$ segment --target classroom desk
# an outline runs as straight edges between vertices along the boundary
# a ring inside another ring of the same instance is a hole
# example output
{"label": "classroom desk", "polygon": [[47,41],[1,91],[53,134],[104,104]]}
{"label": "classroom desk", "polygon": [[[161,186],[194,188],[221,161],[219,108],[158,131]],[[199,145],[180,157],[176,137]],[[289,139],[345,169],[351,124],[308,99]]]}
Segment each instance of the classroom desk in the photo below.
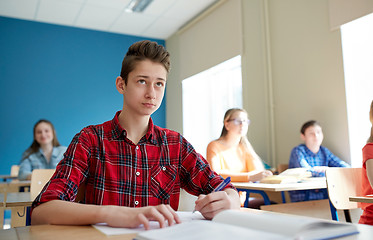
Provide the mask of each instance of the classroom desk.
{"label": "classroom desk", "polygon": [[3,182],[7,182],[7,180],[12,180],[17,179],[17,176],[7,175],[0,175],[0,179],[4,180],[3,181]]}
{"label": "classroom desk", "polygon": [[327,188],[326,182],[326,178],[310,178],[309,180],[305,180],[301,182],[297,183],[287,183],[275,184],[263,183],[241,182],[231,182],[239,191],[244,191],[247,193],[246,196],[245,207],[247,207],[249,197],[250,193],[256,193],[260,194],[263,198],[266,205],[270,205],[270,200],[266,192],[266,191],[271,192],[281,192],[283,204],[286,202],[284,192],[287,191],[305,190],[316,189],[323,189]]}
{"label": "classroom desk", "polygon": [[[33,200],[31,200],[30,192],[15,192],[11,193],[6,193],[6,198],[4,202],[4,208],[10,209],[11,211],[11,226],[14,227],[29,225],[30,225],[30,216],[29,218],[30,211],[30,207],[32,204]],[[0,193],[0,198],[4,199],[4,195]]]}
{"label": "classroom desk", "polygon": [[26,187],[27,188],[29,189],[31,184],[31,181],[28,180],[24,181],[14,180],[10,182],[1,182],[0,185],[0,192],[24,192]]}
{"label": "classroom desk", "polygon": [[371,195],[369,196],[357,196],[349,197],[349,201],[356,202],[372,203],[373,203],[373,196]]}
{"label": "classroom desk", "polygon": [[[28,239],[37,240],[47,240],[51,239],[56,240],[74,239],[85,240],[96,240],[100,239],[119,240],[132,240],[137,234],[133,234],[117,235],[107,236],[91,226],[79,226],[47,225],[36,225],[32,226],[19,227],[6,230],[0,230],[0,239],[19,240],[24,240]],[[357,227],[360,233],[355,235],[349,236],[343,238],[339,238],[339,240],[347,240],[351,239],[358,240],[364,240],[371,239],[373,235],[373,226],[366,225],[360,224],[356,224]],[[252,211],[259,211],[261,210],[249,209],[243,209],[242,211],[248,212],[248,215]]]}
{"label": "classroom desk", "polygon": [[103,239],[116,240],[132,240],[137,234],[115,235],[111,236],[107,236],[91,226],[74,226],[52,225],[36,225],[34,226],[30,226],[13,228],[6,230],[0,230],[0,239],[15,240],[24,240],[28,239],[37,240],[51,240],[49,239],[58,240],[76,239],[83,240],[99,240]]}
{"label": "classroom desk", "polygon": [[30,192],[16,192],[12,193],[7,193],[7,195],[5,205],[7,207],[24,207],[31,206],[33,201],[31,198]]}

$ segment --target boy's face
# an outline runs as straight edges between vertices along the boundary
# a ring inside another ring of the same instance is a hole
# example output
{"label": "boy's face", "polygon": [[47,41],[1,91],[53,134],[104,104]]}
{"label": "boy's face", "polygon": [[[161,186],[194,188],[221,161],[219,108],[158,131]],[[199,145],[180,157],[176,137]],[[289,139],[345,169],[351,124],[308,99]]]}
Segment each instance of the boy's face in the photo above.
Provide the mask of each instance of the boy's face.
{"label": "boy's face", "polygon": [[321,144],[323,140],[323,134],[322,129],[320,126],[316,125],[315,126],[311,126],[306,129],[304,134],[301,134],[301,137],[304,142],[305,142],[306,146],[319,147]]}
{"label": "boy's face", "polygon": [[137,65],[133,71],[129,73],[127,85],[124,84],[123,78],[119,87],[117,79],[117,87],[118,91],[124,95],[124,111],[141,116],[146,115],[150,115],[156,111],[159,107],[162,101],[166,84],[167,72],[165,68],[162,64],[153,62],[149,60],[145,60],[137,63]]}

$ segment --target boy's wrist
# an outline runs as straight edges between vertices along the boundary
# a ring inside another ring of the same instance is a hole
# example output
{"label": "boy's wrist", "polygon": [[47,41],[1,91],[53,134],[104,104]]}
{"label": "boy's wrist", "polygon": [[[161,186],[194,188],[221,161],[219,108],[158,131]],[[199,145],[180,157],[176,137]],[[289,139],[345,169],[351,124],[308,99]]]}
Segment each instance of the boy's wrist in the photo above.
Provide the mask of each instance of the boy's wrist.
{"label": "boy's wrist", "polygon": [[107,218],[108,220],[110,210],[110,206],[102,205],[97,205],[97,210],[95,211],[96,215],[94,216],[96,224],[97,223],[107,223]]}

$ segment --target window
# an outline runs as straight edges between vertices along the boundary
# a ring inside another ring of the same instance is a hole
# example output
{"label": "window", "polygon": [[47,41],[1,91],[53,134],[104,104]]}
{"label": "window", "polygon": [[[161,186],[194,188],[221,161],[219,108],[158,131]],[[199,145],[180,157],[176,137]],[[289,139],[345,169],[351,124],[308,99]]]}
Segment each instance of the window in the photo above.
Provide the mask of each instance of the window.
{"label": "window", "polygon": [[373,100],[373,70],[372,66],[373,60],[373,14],[371,14],[341,26],[343,55],[345,78],[348,120],[350,148],[351,154],[351,163],[353,167],[360,167],[362,162],[362,148],[365,144],[370,134],[369,110],[371,101]]}
{"label": "window", "polygon": [[219,137],[223,124],[223,118],[227,109],[235,107],[242,108],[242,84],[241,61],[241,56],[237,56],[207,70],[182,81],[183,107],[183,136],[194,146],[197,151],[205,157],[206,149],[209,142]]}

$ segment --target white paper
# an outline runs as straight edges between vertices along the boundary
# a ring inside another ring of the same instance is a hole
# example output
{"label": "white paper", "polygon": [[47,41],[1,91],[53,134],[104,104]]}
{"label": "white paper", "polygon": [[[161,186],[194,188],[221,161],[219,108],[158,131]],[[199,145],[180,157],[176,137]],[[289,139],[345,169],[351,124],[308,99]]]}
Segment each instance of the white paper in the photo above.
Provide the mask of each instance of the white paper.
{"label": "white paper", "polygon": [[[131,234],[146,231],[143,225],[138,226],[140,227],[134,228],[117,228],[108,226],[106,223],[98,223],[100,224],[91,225],[103,233],[107,235],[112,235]],[[198,211],[193,213],[192,212],[188,212],[178,211],[177,213],[180,218],[182,222],[187,222],[195,220],[203,220],[204,218]],[[159,223],[155,221],[150,221],[149,228],[150,226],[150,230],[159,229]]]}
{"label": "white paper", "polygon": [[269,240],[288,240],[293,238],[286,237],[279,235],[267,232],[260,231],[253,229],[244,228],[232,225],[228,225],[216,222],[199,220],[188,222],[181,224],[172,226],[168,228],[159,229],[151,231],[142,232],[134,239],[139,240],[179,240],[202,239],[225,240],[229,239],[236,240],[252,239]]}

